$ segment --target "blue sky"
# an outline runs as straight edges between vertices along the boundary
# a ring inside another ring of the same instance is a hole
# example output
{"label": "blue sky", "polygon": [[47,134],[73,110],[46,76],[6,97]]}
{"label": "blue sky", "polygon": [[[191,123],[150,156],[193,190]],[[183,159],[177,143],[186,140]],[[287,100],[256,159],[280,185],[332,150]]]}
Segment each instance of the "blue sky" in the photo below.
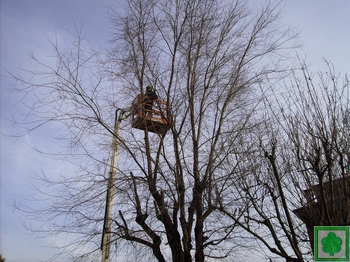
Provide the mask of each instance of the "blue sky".
{"label": "blue sky", "polygon": [[[22,104],[16,104],[18,96],[9,94],[7,90],[11,81],[7,78],[4,69],[16,72],[16,67],[23,66],[31,66],[27,54],[33,51],[41,58],[50,63],[50,46],[45,36],[51,38],[56,35],[62,45],[69,42],[69,30],[74,32],[74,21],[78,26],[82,25],[85,37],[90,40],[93,46],[104,45],[108,39],[109,32],[106,26],[106,12],[108,6],[119,6],[118,1],[108,0],[0,0],[1,22],[1,116],[9,118],[13,115],[17,116],[26,111]],[[1,189],[1,227],[0,250],[8,262],[23,262],[38,261],[47,259],[56,251],[46,247],[53,239],[38,239],[28,233],[22,224],[23,216],[11,206],[15,200],[18,204],[24,203],[33,193],[29,186],[33,181],[32,176],[46,170],[56,173],[71,168],[68,164],[37,152],[33,150],[33,146],[54,150],[57,146],[51,136],[51,129],[45,129],[23,137],[17,140],[4,135],[19,131],[12,129],[9,122],[2,118],[1,123],[1,175],[0,179]],[[300,40],[305,46],[297,52],[301,58],[307,57],[307,61],[312,65],[311,70],[326,70],[323,58],[333,62],[336,70],[344,74],[350,72],[350,0],[285,0],[285,16],[280,22],[302,30]],[[255,0],[250,2],[260,3],[265,1]]]}

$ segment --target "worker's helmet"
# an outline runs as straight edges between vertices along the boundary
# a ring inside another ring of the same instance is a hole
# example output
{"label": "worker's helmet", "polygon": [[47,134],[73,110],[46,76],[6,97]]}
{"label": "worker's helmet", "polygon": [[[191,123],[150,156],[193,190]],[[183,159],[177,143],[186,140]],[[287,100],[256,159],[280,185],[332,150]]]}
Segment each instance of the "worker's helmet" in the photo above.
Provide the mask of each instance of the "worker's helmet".
{"label": "worker's helmet", "polygon": [[151,84],[148,84],[146,88],[147,91],[151,91],[153,88]]}

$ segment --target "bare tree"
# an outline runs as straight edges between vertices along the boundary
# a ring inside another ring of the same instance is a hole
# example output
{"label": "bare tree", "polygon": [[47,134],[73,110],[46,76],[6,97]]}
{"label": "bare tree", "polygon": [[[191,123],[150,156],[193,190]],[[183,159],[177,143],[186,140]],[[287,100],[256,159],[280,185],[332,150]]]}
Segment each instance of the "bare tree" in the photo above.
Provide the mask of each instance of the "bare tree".
{"label": "bare tree", "polygon": [[[69,143],[66,159],[79,158],[76,175],[64,174],[59,181],[51,181],[45,176],[41,177],[41,181],[57,190],[49,193],[37,186],[38,191],[47,195],[50,205],[41,209],[34,209],[32,218],[55,222],[39,228],[38,232],[50,234],[69,233],[80,234],[72,243],[85,248],[80,256],[91,256],[99,250],[109,166],[110,139],[113,135],[121,147],[115,187],[115,206],[111,242],[116,248],[117,256],[136,257],[132,250],[145,254],[150,251],[157,261],[203,261],[207,258],[231,261],[238,249],[244,245],[236,236],[240,234],[237,221],[226,218],[233,216],[230,211],[222,212],[229,206],[236,206],[235,216],[243,217],[250,204],[236,193],[235,180],[242,180],[237,170],[246,151],[240,145],[246,141],[257,124],[253,117],[261,100],[255,100],[265,79],[282,77],[289,68],[283,63],[286,56],[283,50],[293,48],[295,35],[290,29],[278,26],[280,4],[271,2],[254,10],[243,1],[197,1],[189,0],[167,1],[152,1],[128,0],[123,15],[111,9],[110,19],[113,36],[111,42],[112,46],[105,59],[98,52],[84,49],[83,40],[78,32],[73,52],[61,53],[56,42],[52,43],[58,61],[54,67],[43,65],[33,56],[34,60],[46,68],[43,72],[26,71],[33,76],[46,77],[46,82],[17,78],[24,86],[19,90],[36,96],[35,103],[29,106],[29,131],[47,123],[57,121],[63,128],[63,139]],[[152,134],[146,126],[144,131],[134,130],[128,125],[123,125],[120,135],[113,132],[115,106],[127,108],[138,93],[144,94],[144,87],[150,82],[167,104],[171,104],[166,113],[172,116],[172,127],[166,134]],[[70,243],[66,248],[75,247]]]}
{"label": "bare tree", "polygon": [[349,81],[347,76],[343,77],[334,70],[333,65],[325,61],[328,66],[328,72],[319,73],[315,76],[307,70],[305,63],[302,64],[302,79],[296,77],[294,88],[301,99],[291,98],[295,110],[294,117],[285,117],[287,125],[286,133],[293,148],[293,156],[296,172],[291,176],[294,181],[299,181],[303,198],[299,203],[300,208],[294,211],[306,225],[313,249],[313,227],[317,225],[349,225],[349,201],[348,197],[349,183],[349,110],[350,103],[349,88]]}
{"label": "bare tree", "polygon": [[250,141],[244,145],[249,151],[245,158],[241,157],[240,171],[242,175],[234,184],[237,188],[238,197],[246,200],[246,212],[241,216],[234,214],[234,208],[227,206],[223,198],[222,211],[227,215],[267,248],[272,253],[289,261],[297,261],[312,260],[310,245],[313,249],[313,227],[317,225],[349,225],[349,203],[347,191],[349,187],[349,115],[349,80],[337,74],[330,63],[328,72],[313,75],[308,69],[305,63],[301,62],[300,70],[295,70],[291,82],[279,84],[279,89],[274,88],[273,95],[266,97],[269,112],[262,116],[267,120],[250,135]]}

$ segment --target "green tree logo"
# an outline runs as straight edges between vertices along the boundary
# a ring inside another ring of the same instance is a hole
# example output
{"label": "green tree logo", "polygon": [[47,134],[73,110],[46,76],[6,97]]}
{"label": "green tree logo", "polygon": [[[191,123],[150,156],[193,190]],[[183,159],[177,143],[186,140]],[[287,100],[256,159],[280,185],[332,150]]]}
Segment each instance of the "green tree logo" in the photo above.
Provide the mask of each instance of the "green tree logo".
{"label": "green tree logo", "polygon": [[339,252],[341,251],[342,239],[335,234],[334,232],[329,232],[326,238],[325,236],[321,241],[322,245],[322,249],[325,253],[329,253],[330,256],[334,256],[334,254]]}

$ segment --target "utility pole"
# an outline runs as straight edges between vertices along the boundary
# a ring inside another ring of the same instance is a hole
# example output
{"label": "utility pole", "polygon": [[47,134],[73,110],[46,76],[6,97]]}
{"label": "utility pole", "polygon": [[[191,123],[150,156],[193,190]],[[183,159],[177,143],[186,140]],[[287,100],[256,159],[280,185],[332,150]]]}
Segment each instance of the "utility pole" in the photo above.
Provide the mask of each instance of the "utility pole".
{"label": "utility pole", "polygon": [[[114,133],[112,143],[112,153],[110,161],[110,167],[108,183],[107,190],[106,203],[104,220],[104,224],[102,234],[101,246],[102,254],[102,262],[109,262],[110,250],[110,243],[111,231],[114,196],[115,188],[116,174],[118,155],[118,147],[120,140],[120,129],[121,121],[126,119],[130,115],[124,115],[131,110],[129,109],[121,109],[117,109],[115,114]],[[118,110],[120,110],[119,117],[118,114]]]}
{"label": "utility pole", "polygon": [[[111,228],[113,219],[112,218],[116,176],[118,153],[118,146],[120,142],[120,129],[121,121],[126,119],[132,114],[132,127],[159,134],[165,134],[172,124],[172,116],[167,112],[170,112],[168,104],[161,100],[156,99],[159,109],[152,111],[152,115],[146,115],[144,109],[144,97],[140,94],[134,105],[130,108],[123,109],[119,108],[116,110],[112,144],[112,153],[110,161],[110,167],[107,191],[105,212],[101,243],[102,257],[102,262],[109,262],[110,252],[110,248]],[[143,108],[143,110],[137,111],[138,114],[132,113],[132,108]],[[120,112],[118,116],[118,111]]]}

